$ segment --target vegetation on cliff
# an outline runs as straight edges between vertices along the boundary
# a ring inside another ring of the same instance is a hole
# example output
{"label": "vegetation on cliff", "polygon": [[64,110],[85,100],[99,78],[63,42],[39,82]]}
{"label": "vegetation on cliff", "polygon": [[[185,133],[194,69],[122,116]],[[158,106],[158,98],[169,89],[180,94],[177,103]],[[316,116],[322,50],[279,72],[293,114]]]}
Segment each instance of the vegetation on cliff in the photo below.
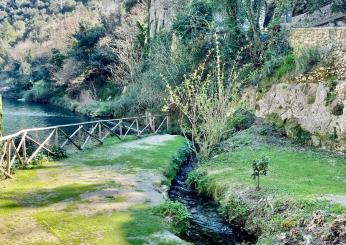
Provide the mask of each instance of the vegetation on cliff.
{"label": "vegetation on cliff", "polygon": [[[279,25],[283,13],[288,9],[308,9],[307,4],[301,6],[293,1],[281,0],[270,4],[263,0],[249,1],[208,1],[202,0],[182,1],[181,7],[173,21],[171,28],[158,32],[149,29],[154,25],[148,21],[148,11],[150,7],[150,1],[123,1],[115,2],[108,0],[98,1],[90,0],[52,1],[48,3],[29,1],[5,2],[0,6],[2,23],[1,27],[1,43],[0,54],[2,87],[5,87],[7,96],[23,97],[32,101],[56,104],[88,114],[100,116],[118,116],[142,113],[146,110],[160,111],[166,97],[165,88],[167,82],[174,87],[183,81],[183,75],[193,71],[206,56],[213,44],[213,34],[217,33],[220,40],[220,53],[227,77],[241,48],[250,45],[243,53],[239,61],[239,66],[244,68],[240,75],[247,84],[258,84],[260,80],[282,72],[276,70],[280,68],[291,51]],[[264,17],[263,8],[270,8]],[[317,1],[314,6],[324,4]],[[166,77],[164,82],[160,75]]]}

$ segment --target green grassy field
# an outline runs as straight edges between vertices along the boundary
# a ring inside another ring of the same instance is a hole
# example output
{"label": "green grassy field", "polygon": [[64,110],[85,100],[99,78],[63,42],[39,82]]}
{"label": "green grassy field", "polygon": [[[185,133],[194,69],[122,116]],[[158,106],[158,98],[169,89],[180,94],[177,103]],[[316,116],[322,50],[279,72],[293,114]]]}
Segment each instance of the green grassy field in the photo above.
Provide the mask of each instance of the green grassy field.
{"label": "green grassy field", "polygon": [[185,140],[181,137],[173,137],[155,136],[154,138],[120,142],[113,139],[108,141],[102,146],[78,153],[62,161],[45,163],[41,166],[35,168],[17,171],[14,179],[0,182],[0,244],[125,244],[141,244],[155,241],[161,244],[179,244],[184,242],[166,240],[161,233],[171,228],[161,217],[153,214],[153,192],[160,201],[160,194],[155,194],[154,188],[163,177],[164,170],[170,164],[171,158],[184,144]]}
{"label": "green grassy field", "polygon": [[[316,211],[321,210],[325,215],[327,223],[339,216],[346,214],[346,157],[312,149],[308,149],[293,145],[278,137],[263,134],[262,129],[254,127],[234,135],[225,143],[227,150],[214,156],[211,160],[199,165],[198,169],[190,175],[190,182],[195,183],[200,192],[212,197],[220,203],[220,211],[231,221],[242,225],[251,232],[260,237],[259,244],[273,244],[277,234],[288,231],[310,221]],[[256,181],[251,177],[253,160],[260,158],[264,155],[270,159],[268,176],[261,176],[260,182],[261,190],[255,191]]]}
{"label": "green grassy field", "polygon": [[208,177],[211,182],[218,181],[217,185],[233,187],[254,187],[256,182],[250,177],[252,173],[252,161],[266,155],[270,159],[268,176],[261,177],[261,187],[263,192],[293,196],[297,198],[310,196],[310,197],[330,194],[341,195],[346,195],[346,162],[345,158],[311,151],[298,151],[291,149],[266,145],[254,148],[252,147],[246,147],[222,154],[213,159],[199,169],[208,171]]}

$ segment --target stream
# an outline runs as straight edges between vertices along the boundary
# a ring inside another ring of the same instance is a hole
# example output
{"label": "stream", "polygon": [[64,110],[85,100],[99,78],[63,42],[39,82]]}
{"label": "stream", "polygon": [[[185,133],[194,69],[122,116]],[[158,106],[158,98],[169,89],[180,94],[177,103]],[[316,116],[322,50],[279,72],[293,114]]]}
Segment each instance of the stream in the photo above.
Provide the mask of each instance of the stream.
{"label": "stream", "polygon": [[[176,177],[173,181],[171,188],[168,194],[171,200],[180,202],[186,205],[189,212],[190,226],[184,239],[197,245],[209,245],[216,244],[231,245],[240,244],[244,241],[249,241],[249,237],[245,235],[237,228],[226,222],[218,213],[216,203],[209,199],[199,196],[197,192],[189,187],[186,182],[189,172],[193,170],[198,163],[192,157],[182,165]],[[90,118],[77,114],[61,108],[50,105],[45,105],[35,104],[14,100],[3,99],[4,119],[4,135],[9,134],[25,128],[40,127],[62,124],[75,123],[90,120]]]}
{"label": "stream", "polygon": [[191,158],[182,165],[176,177],[173,182],[168,194],[170,199],[174,201],[178,201],[184,204],[187,208],[189,212],[190,227],[189,227],[184,239],[197,245],[222,245],[230,245],[241,244],[244,242],[251,240],[249,236],[240,231],[240,229],[231,225],[220,216],[217,210],[217,204],[211,200],[201,196],[193,189],[191,189],[187,183],[188,174],[196,167],[197,161]]}

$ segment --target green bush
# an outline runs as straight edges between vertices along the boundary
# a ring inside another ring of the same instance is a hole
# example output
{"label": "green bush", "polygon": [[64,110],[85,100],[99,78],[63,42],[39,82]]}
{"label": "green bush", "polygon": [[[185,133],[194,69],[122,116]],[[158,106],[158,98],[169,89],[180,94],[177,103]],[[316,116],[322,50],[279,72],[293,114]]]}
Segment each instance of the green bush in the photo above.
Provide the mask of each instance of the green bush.
{"label": "green bush", "polygon": [[316,48],[303,48],[299,49],[295,56],[296,69],[295,70],[296,74],[304,74],[310,71],[321,59],[320,53],[318,49]]}
{"label": "green bush", "polygon": [[49,163],[49,159],[45,154],[41,153],[39,154],[32,160],[31,165],[34,166],[41,166],[47,163],[48,161]]}
{"label": "green bush", "polygon": [[41,80],[34,82],[31,90],[26,91],[24,95],[24,99],[28,101],[37,102],[41,102],[46,103],[48,102],[48,98],[50,98],[52,94],[52,90],[50,90],[46,83],[42,80]]}
{"label": "green bush", "polygon": [[170,163],[164,172],[165,177],[166,175],[166,181],[165,179],[164,184],[166,184],[169,186],[170,186],[172,181],[175,177],[179,169],[184,162],[188,160],[192,153],[192,149],[190,143],[186,143],[182,148],[180,148],[176,155],[173,156]]}
{"label": "green bush", "polygon": [[232,196],[228,198],[223,198],[220,202],[220,206],[219,210],[223,216],[227,217],[227,218],[232,224],[236,224],[237,226],[242,227],[244,226],[247,219],[248,213],[249,215],[249,210],[245,202],[241,199],[235,196]]}
{"label": "green bush", "polygon": [[255,121],[255,116],[254,111],[243,107],[241,107],[237,109],[230,118],[228,124],[230,129],[234,129],[237,131],[243,130],[248,128],[252,126]]}
{"label": "green bush", "polygon": [[292,54],[290,54],[283,58],[282,64],[275,70],[274,74],[274,78],[280,79],[281,78],[287,74],[295,69],[296,63],[295,56]]}
{"label": "green bush", "polygon": [[186,232],[189,225],[188,212],[187,208],[181,203],[176,201],[175,202],[171,201],[167,201],[154,209],[154,213],[166,218],[166,219],[171,226],[173,230],[174,233],[178,235],[182,235]]}
{"label": "green bush", "polygon": [[192,188],[196,189],[199,193],[199,194],[206,193],[208,188],[207,181],[206,173],[198,171],[199,170],[194,170],[190,172],[188,176],[187,182]]}
{"label": "green bush", "polygon": [[327,81],[327,83],[329,90],[327,94],[326,100],[325,98],[326,103],[327,107],[329,105],[335,100],[336,96],[335,90],[337,85],[337,81],[335,79],[331,79]]}
{"label": "green bush", "polygon": [[309,144],[311,140],[311,133],[303,129],[296,120],[292,119],[290,119],[282,120],[278,114],[274,113],[266,116],[266,121],[270,123],[274,126],[277,131],[283,135],[285,135],[294,143],[302,145]]}
{"label": "green bush", "polygon": [[55,147],[52,147],[51,151],[54,153],[53,158],[55,160],[57,160],[62,159],[67,157],[66,149],[65,151],[63,148],[57,146],[53,146]]}

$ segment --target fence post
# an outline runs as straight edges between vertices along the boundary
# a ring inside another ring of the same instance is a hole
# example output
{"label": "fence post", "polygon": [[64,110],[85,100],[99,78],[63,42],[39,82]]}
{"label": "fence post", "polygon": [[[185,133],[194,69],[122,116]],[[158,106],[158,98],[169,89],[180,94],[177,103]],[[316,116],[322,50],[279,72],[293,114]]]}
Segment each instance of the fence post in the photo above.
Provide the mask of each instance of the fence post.
{"label": "fence post", "polygon": [[151,116],[152,132],[155,133],[156,129],[155,124],[155,117]]}
{"label": "fence post", "polygon": [[170,120],[169,116],[166,116],[167,128],[167,133],[169,133],[170,127]]}
{"label": "fence post", "polygon": [[122,120],[120,120],[119,125],[119,129],[120,137],[122,137]]}
{"label": "fence post", "polygon": [[22,137],[23,143],[22,147],[23,159],[24,163],[26,164],[27,159],[27,155],[26,142],[26,133],[23,133]]}
{"label": "fence post", "polygon": [[59,131],[57,127],[55,130],[55,146],[59,147],[57,146],[59,146]]}
{"label": "fence post", "polygon": [[99,139],[102,139],[102,125],[99,121],[98,126],[98,131]]}
{"label": "fence post", "polygon": [[6,142],[7,145],[6,150],[6,170],[8,174],[10,174],[11,166],[11,139],[8,139]]}

